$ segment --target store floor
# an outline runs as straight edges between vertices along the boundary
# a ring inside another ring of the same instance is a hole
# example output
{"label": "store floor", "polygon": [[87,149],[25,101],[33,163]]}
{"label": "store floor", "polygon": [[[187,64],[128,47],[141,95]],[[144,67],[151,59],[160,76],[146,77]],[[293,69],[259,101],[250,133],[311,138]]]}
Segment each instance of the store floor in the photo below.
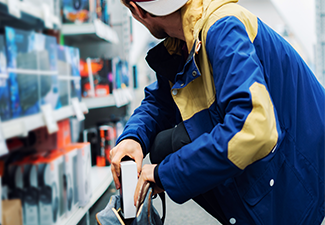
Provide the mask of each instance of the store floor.
{"label": "store floor", "polygon": [[[197,225],[201,224],[208,225],[220,225],[220,223],[207,213],[193,201],[191,200],[181,205],[175,203],[166,195],[166,218],[165,225]],[[90,225],[96,225],[96,221],[95,214],[101,210],[104,209],[110,198],[114,194],[118,194],[118,192],[115,188],[114,182],[112,184],[102,197],[90,210]],[[162,216],[161,205],[161,201],[158,196],[157,198],[153,200],[153,204],[160,214]],[[150,162],[147,158],[144,161],[145,164]]]}

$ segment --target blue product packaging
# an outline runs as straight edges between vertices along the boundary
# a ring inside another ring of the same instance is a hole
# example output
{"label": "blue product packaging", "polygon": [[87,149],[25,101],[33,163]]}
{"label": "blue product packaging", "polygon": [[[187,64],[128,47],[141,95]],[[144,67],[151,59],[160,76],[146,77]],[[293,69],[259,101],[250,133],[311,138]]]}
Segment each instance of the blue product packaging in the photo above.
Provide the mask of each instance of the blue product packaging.
{"label": "blue product packaging", "polygon": [[69,91],[70,81],[71,67],[69,63],[68,62],[68,54],[69,52],[67,47],[65,46],[57,45],[56,49],[57,51],[57,67],[58,73],[59,93],[59,101],[62,107],[65,106],[69,105],[70,92]]}
{"label": "blue product packaging", "polygon": [[96,1],[94,0],[62,0],[63,16],[63,23],[84,23],[93,21],[96,17]]}
{"label": "blue product packaging", "polygon": [[81,85],[80,66],[80,53],[78,48],[71,47],[67,47],[69,48],[70,55],[70,59],[69,61],[71,64],[71,69],[72,73],[71,73],[70,92],[70,97],[73,98],[77,97],[79,100],[80,102],[81,100]]}
{"label": "blue product packaging", "polygon": [[57,64],[57,51],[56,46],[57,46],[55,37],[48,36],[41,34],[35,34],[35,50],[37,51],[38,59],[38,68],[40,76],[40,99],[41,105],[50,104],[54,110],[61,108],[61,104],[59,100],[59,86]]}
{"label": "blue product packaging", "polygon": [[40,112],[39,90],[39,86],[37,70],[37,53],[34,49],[35,37],[34,33],[8,27],[5,27],[6,52],[7,54],[7,64],[9,76],[10,94],[10,105],[12,118],[17,118],[23,116],[34,114]]}
{"label": "blue product packaging", "polygon": [[5,121],[11,119],[10,100],[10,96],[8,80],[7,65],[6,49],[5,48],[4,36],[0,34],[0,117],[1,121]]}

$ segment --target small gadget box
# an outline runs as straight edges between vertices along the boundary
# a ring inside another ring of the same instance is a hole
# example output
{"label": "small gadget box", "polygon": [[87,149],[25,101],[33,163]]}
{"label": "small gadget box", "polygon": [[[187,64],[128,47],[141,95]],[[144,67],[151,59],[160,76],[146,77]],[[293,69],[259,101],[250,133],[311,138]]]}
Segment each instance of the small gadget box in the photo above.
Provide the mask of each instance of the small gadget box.
{"label": "small gadget box", "polygon": [[79,206],[85,206],[89,201],[92,195],[91,181],[90,179],[91,173],[90,175],[91,167],[91,160],[90,147],[90,143],[74,143],[70,145],[65,147],[65,151],[68,152],[72,150],[72,149],[76,149],[77,151],[77,176],[78,196]]}
{"label": "small gadget box", "polygon": [[123,161],[120,163],[121,169],[121,188],[120,190],[122,210],[124,218],[124,219],[128,219],[133,218],[136,216],[136,208],[134,205],[134,195],[138,179],[137,176],[137,167],[136,163],[132,160],[126,160],[128,161]]}
{"label": "small gadget box", "polygon": [[77,165],[78,149],[75,148],[71,148],[64,152],[64,186],[63,193],[65,202],[64,204],[65,210],[68,216],[71,212],[78,206],[78,194],[77,169]]}
{"label": "small gadget box", "polygon": [[7,68],[7,61],[4,37],[3,35],[0,35],[0,113],[1,121],[5,121],[11,119],[10,100],[10,93],[9,84]]}
{"label": "small gadget box", "polygon": [[51,151],[40,157],[33,162],[37,163],[37,174],[39,190],[39,223],[43,225],[53,225],[60,224],[61,219],[65,215],[64,206],[63,187],[64,163],[64,159],[62,153],[58,151]]}

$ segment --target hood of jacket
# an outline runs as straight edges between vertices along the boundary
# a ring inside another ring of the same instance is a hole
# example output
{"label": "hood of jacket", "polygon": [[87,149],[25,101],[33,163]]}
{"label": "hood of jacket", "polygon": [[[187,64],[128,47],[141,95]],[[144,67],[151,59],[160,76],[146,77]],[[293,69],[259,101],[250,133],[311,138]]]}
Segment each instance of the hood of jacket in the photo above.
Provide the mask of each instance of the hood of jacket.
{"label": "hood of jacket", "polygon": [[[202,28],[205,22],[213,12],[222,6],[229,3],[235,3],[239,0],[189,0],[181,9],[182,26],[183,30],[188,51],[189,54],[195,41],[198,37],[198,35]],[[181,48],[179,45],[180,42],[174,38],[170,37],[165,40],[164,44],[168,51],[171,55],[180,52]]]}

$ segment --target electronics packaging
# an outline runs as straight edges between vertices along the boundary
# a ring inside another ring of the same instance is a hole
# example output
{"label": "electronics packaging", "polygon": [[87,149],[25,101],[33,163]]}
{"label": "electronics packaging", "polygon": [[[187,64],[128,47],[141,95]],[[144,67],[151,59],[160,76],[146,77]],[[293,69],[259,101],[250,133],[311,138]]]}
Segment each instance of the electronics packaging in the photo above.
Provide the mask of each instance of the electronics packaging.
{"label": "electronics packaging", "polygon": [[80,102],[81,100],[81,86],[80,67],[80,53],[78,48],[70,47],[68,47],[70,54],[71,60],[70,58],[72,73],[71,72],[70,91],[70,97],[71,99],[76,97]]}
{"label": "electronics packaging", "polygon": [[112,126],[104,125],[100,126],[99,125],[100,144],[100,148],[98,153],[96,163],[97,161],[97,166],[101,167],[105,166],[109,166],[111,162],[110,159],[110,151],[114,146],[114,130]]}
{"label": "electronics packaging", "polygon": [[67,215],[70,215],[72,211],[76,208],[77,208],[78,202],[78,193],[77,172],[77,158],[78,150],[75,148],[69,148],[64,154],[64,185],[63,194],[65,203],[64,204],[65,208],[65,212],[67,212]]}
{"label": "electronics packaging", "polygon": [[34,47],[37,52],[38,66],[37,68],[40,72],[40,97],[41,105],[48,104],[52,105],[52,109],[58,109],[62,107],[59,100],[59,90],[58,75],[57,64],[56,37],[46,36],[42,34],[35,33],[35,42]]}
{"label": "electronics packaging", "polygon": [[[101,96],[105,96],[111,94],[113,89],[113,84],[112,65],[112,61],[113,60],[109,59],[96,58],[91,60],[89,69],[88,63],[84,60],[80,60],[80,72],[82,79],[81,81],[82,85],[82,93],[83,97],[93,97],[92,91],[93,89],[97,97]],[[93,87],[91,87],[92,83],[90,79],[93,79]],[[89,73],[91,69],[91,74]],[[92,78],[90,77],[92,73]]]}
{"label": "electronics packaging", "polygon": [[112,63],[113,85],[113,89],[117,89],[124,88],[129,86],[129,75],[128,62],[120,59],[120,58],[117,57],[113,59]]}
{"label": "electronics packaging", "polygon": [[92,22],[97,17],[96,12],[96,6],[97,0],[63,0],[62,2],[63,14],[63,23],[81,23]]}
{"label": "electronics packaging", "polygon": [[88,142],[90,143],[91,153],[91,164],[92,166],[96,166],[97,164],[97,155],[100,147],[99,140],[100,139],[98,135],[98,129],[96,128],[90,128],[83,131],[83,140],[84,142]]}
{"label": "electronics packaging", "polygon": [[0,117],[1,121],[5,121],[11,119],[10,100],[9,84],[7,68],[7,61],[5,44],[4,37],[3,35],[0,35]]}
{"label": "electronics packaging", "polygon": [[11,110],[12,118],[16,118],[27,115],[35,114],[40,112],[39,89],[39,85],[37,72],[37,53],[34,49],[34,37],[33,32],[31,32],[5,27],[7,62],[9,77],[11,105]]}
{"label": "electronics packaging", "polygon": [[59,88],[60,102],[62,106],[69,105],[71,98],[77,97],[81,102],[81,82],[79,65],[80,57],[79,49],[77,48],[67,46],[63,46],[57,45],[57,62],[59,78]]}
{"label": "electronics packaging", "polygon": [[136,208],[134,205],[134,195],[138,179],[137,176],[137,167],[136,163],[132,160],[126,160],[128,161],[123,161],[120,163],[121,169],[121,187],[120,191],[122,206],[122,210],[124,218],[125,219],[127,219],[134,218],[136,214]]}
{"label": "electronics packaging", "polygon": [[43,225],[53,225],[60,224],[60,221],[64,215],[65,211],[64,210],[63,185],[64,165],[64,160],[61,152],[55,151],[48,152],[44,157],[40,157],[35,161],[38,165],[38,174],[39,196],[39,223]]}
{"label": "electronics packaging", "polygon": [[70,151],[73,149],[77,149],[77,174],[78,192],[78,196],[79,206],[83,207],[84,206],[88,203],[92,195],[92,191],[90,181],[91,162],[90,147],[90,143],[74,143],[70,145],[65,147],[65,151]]}

